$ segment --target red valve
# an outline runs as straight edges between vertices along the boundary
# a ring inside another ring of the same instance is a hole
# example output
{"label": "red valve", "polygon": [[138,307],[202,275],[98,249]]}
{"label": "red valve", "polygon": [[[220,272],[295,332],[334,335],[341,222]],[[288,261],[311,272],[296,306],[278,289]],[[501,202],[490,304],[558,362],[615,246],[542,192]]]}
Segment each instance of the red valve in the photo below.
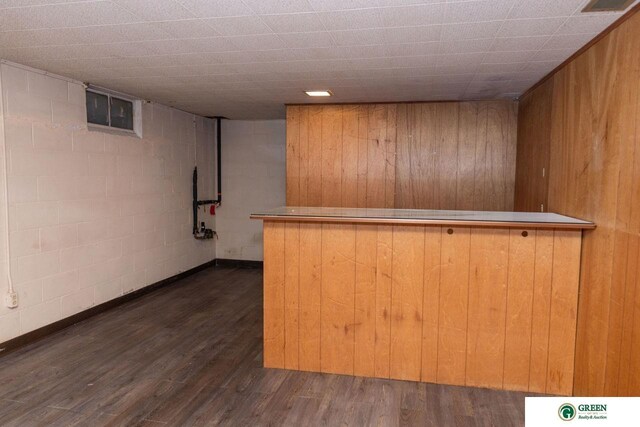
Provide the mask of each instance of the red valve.
{"label": "red valve", "polygon": [[215,214],[215,205],[212,204],[210,207],[210,213],[213,217]]}

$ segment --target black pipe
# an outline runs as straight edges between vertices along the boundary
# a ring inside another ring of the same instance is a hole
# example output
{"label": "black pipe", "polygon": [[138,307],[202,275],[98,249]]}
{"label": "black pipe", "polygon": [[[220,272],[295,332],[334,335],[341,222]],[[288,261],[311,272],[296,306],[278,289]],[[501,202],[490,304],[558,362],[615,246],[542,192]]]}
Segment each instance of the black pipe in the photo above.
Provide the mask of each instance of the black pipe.
{"label": "black pipe", "polygon": [[217,198],[213,200],[198,200],[197,181],[198,180],[197,167],[194,167],[193,178],[193,207],[192,205],[193,213],[193,234],[195,235],[199,232],[198,223],[198,208],[202,205],[211,205],[211,204],[219,206],[221,205],[222,196],[221,192],[222,188],[221,159],[221,123],[222,117],[215,117],[216,121],[216,133],[217,145],[216,149],[217,167]]}
{"label": "black pipe", "polygon": [[216,153],[217,161],[217,185],[218,189],[217,200],[217,204],[221,205],[222,196],[221,192],[222,188],[221,159],[221,117],[216,117],[216,123],[217,155]]}
{"label": "black pipe", "polygon": [[197,171],[197,167],[195,167],[193,173],[193,182],[192,186],[193,196],[193,235],[197,234],[198,230],[198,203],[197,196],[198,198],[197,183],[198,176]]}

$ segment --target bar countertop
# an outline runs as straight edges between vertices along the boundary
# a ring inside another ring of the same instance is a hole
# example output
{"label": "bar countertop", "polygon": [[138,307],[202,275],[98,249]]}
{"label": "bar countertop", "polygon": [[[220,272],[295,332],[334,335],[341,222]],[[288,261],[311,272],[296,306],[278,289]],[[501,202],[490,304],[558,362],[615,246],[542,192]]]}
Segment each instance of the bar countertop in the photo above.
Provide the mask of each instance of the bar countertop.
{"label": "bar countertop", "polygon": [[494,227],[522,228],[524,227],[566,229],[595,229],[595,223],[553,213],[525,212],[475,211],[451,210],[423,210],[401,209],[359,208],[309,207],[294,207],[286,206],[254,213],[249,216],[253,219],[284,221],[320,222],[369,223],[386,224],[424,224],[454,226]]}

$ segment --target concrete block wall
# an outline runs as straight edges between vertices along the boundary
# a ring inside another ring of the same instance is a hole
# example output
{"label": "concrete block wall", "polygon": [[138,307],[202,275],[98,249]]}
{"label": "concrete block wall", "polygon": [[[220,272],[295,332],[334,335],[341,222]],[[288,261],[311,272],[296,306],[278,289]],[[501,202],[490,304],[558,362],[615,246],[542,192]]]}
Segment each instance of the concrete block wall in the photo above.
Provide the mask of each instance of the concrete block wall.
{"label": "concrete block wall", "polygon": [[245,121],[223,120],[222,125],[222,169],[223,203],[217,212],[216,221],[219,237],[216,250],[218,258],[249,260],[263,260],[262,233],[262,221],[248,219],[251,212],[285,205],[285,186],[286,174],[285,161],[286,153],[285,120]]}
{"label": "concrete block wall", "polygon": [[[214,259],[216,244],[212,241],[197,241],[192,238],[191,188],[192,172],[196,159],[199,169],[201,198],[214,198],[215,123],[211,120],[152,103],[142,104],[143,137],[89,130],[86,124],[84,87],[78,83],[2,62],[0,69],[2,76],[2,107],[0,121],[0,143],[4,144],[8,156],[9,230],[4,226],[5,203],[4,184],[0,185],[0,293],[3,299],[7,289],[7,262],[11,262],[14,286],[19,295],[20,306],[13,310],[0,303],[0,343]],[[9,232],[11,253],[9,260],[3,243]],[[4,179],[3,159],[0,159],[0,180]],[[208,225],[214,227],[213,217],[207,217]]]}

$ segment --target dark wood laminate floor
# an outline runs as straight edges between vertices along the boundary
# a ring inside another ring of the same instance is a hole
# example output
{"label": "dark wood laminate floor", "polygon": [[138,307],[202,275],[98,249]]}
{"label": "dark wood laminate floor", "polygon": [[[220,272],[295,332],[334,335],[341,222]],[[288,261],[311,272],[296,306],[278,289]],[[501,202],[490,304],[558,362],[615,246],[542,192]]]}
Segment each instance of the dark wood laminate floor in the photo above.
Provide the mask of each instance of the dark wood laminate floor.
{"label": "dark wood laminate floor", "polygon": [[524,394],[451,386],[266,369],[261,368],[262,310],[262,270],[209,269],[67,329],[0,359],[0,426],[99,426],[103,425],[126,426],[138,425],[153,426],[229,425],[234,426],[285,425],[298,426],[325,425],[507,426],[524,424]]}

